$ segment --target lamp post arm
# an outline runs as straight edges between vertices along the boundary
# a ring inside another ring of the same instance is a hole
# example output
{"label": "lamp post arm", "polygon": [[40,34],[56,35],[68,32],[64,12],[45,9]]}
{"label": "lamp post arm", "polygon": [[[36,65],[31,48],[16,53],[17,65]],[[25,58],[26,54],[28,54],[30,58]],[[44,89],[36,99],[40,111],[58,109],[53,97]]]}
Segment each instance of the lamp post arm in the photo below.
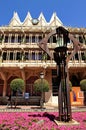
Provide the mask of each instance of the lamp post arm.
{"label": "lamp post arm", "polygon": [[68,64],[68,63],[71,59],[76,53],[76,52],[75,48],[72,53],[68,56],[67,56],[66,60],[66,64]]}
{"label": "lamp post arm", "polygon": [[[54,59],[53,55],[51,55],[50,51],[47,45],[48,39],[52,36],[56,34],[58,35],[58,33],[59,27],[57,28],[49,33],[49,34],[38,43],[38,45],[43,51],[49,55],[51,59]],[[68,38],[72,41],[74,45],[74,49],[73,54],[69,55],[66,60],[67,64],[71,58],[78,52],[78,49],[79,51],[82,45],[79,41],[75,38],[74,37],[72,34],[68,33]],[[60,31],[64,31],[66,29],[62,28],[61,27],[62,30]],[[65,33],[66,33],[66,32],[65,31]]]}
{"label": "lamp post arm", "polygon": [[82,45],[75,37],[74,39],[74,36],[69,33],[68,38],[69,36],[69,39],[73,42],[74,46],[74,48],[76,51],[77,53],[78,49],[79,51]]}
{"label": "lamp post arm", "polygon": [[82,45],[75,37],[74,39],[74,36],[69,33],[68,38],[69,36],[69,39],[73,42],[74,46],[74,50],[73,51],[66,59],[66,63],[70,62],[69,61],[78,51],[79,50],[81,49]]}
{"label": "lamp post arm", "polygon": [[56,29],[54,30],[50,33],[38,43],[38,46],[45,52],[49,55],[52,60],[53,58],[53,56],[51,54],[47,45],[48,40],[52,35],[56,34]]}

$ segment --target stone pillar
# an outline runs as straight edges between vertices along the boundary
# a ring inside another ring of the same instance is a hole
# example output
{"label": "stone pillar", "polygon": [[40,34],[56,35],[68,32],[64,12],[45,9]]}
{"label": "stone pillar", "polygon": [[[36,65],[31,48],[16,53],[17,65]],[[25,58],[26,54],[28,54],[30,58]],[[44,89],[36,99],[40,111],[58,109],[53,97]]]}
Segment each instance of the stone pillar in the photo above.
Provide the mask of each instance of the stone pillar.
{"label": "stone pillar", "polygon": [[21,74],[23,81],[24,79],[25,87],[23,93],[24,94],[26,90],[26,83],[25,72],[23,68],[21,70]]}
{"label": "stone pillar", "polygon": [[6,95],[7,84],[7,80],[4,80],[3,92],[3,97],[7,96]]}
{"label": "stone pillar", "polygon": [[4,81],[3,92],[2,96],[3,94],[3,97],[6,96],[7,83],[6,77],[4,73],[2,72],[0,72],[1,76]]}
{"label": "stone pillar", "polygon": [[[49,91],[47,92],[45,92],[45,103],[50,104],[52,104],[52,77],[51,70],[46,71],[48,70],[46,69],[45,79],[49,82]],[[46,76],[46,74],[47,74],[47,75]]]}
{"label": "stone pillar", "polygon": [[18,34],[15,34],[15,43],[18,43]]}

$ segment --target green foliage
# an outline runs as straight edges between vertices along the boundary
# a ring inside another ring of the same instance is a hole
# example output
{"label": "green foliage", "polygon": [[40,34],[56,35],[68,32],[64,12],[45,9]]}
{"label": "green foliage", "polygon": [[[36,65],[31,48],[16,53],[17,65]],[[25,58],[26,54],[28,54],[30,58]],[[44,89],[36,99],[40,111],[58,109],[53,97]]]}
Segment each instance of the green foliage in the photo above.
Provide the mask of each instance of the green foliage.
{"label": "green foliage", "polygon": [[0,36],[0,43],[2,43],[3,38],[4,37]]}
{"label": "green foliage", "polygon": [[37,79],[34,83],[34,90],[37,92],[48,92],[49,90],[49,85],[47,81],[48,80],[42,79]]}
{"label": "green foliage", "polygon": [[46,53],[45,52],[42,56],[42,60],[46,62],[48,57]]}
{"label": "green foliage", "polygon": [[17,79],[13,79],[10,84],[11,89],[14,91],[19,91],[17,90],[21,91],[25,89],[24,88],[25,85],[23,80],[19,78],[15,78]]}
{"label": "green foliage", "polygon": [[80,86],[82,91],[86,91],[86,79],[84,79],[80,81]]}
{"label": "green foliage", "polygon": [[86,60],[86,52],[85,52],[82,57],[82,60]]}

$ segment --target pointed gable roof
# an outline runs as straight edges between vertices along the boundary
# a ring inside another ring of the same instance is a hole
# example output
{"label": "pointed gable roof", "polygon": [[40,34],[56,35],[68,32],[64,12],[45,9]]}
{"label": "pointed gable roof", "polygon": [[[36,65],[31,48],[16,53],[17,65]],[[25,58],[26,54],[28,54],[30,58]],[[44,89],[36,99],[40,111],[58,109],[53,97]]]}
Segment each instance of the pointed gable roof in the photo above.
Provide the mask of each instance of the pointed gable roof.
{"label": "pointed gable roof", "polygon": [[47,24],[46,20],[42,12],[41,12],[38,18],[39,22],[39,25],[46,26]]}
{"label": "pointed gable roof", "polygon": [[17,13],[18,12],[14,12],[13,16],[9,24],[9,26],[20,26],[21,24],[20,18],[19,17]]}
{"label": "pointed gable roof", "polygon": [[24,21],[22,25],[24,26],[28,26],[32,25],[32,18],[30,14],[30,12],[28,12]]}
{"label": "pointed gable roof", "polygon": [[62,26],[63,24],[57,16],[55,12],[54,12],[50,20],[49,25],[54,26]]}

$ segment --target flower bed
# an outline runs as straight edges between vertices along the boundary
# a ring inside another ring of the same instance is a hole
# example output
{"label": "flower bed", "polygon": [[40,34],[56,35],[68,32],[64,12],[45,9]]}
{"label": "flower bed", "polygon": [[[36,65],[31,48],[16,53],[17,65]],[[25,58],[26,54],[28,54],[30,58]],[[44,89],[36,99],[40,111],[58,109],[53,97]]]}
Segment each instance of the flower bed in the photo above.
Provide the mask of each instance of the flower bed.
{"label": "flower bed", "polygon": [[55,117],[58,117],[58,113],[56,112],[26,112],[28,113],[24,112],[26,113],[22,112],[4,112],[0,113],[0,130],[86,130],[86,112],[78,112],[72,113],[72,115],[73,119],[79,122],[81,124],[79,125],[64,126],[66,125],[62,126],[58,126],[57,123],[56,125],[54,121]]}

